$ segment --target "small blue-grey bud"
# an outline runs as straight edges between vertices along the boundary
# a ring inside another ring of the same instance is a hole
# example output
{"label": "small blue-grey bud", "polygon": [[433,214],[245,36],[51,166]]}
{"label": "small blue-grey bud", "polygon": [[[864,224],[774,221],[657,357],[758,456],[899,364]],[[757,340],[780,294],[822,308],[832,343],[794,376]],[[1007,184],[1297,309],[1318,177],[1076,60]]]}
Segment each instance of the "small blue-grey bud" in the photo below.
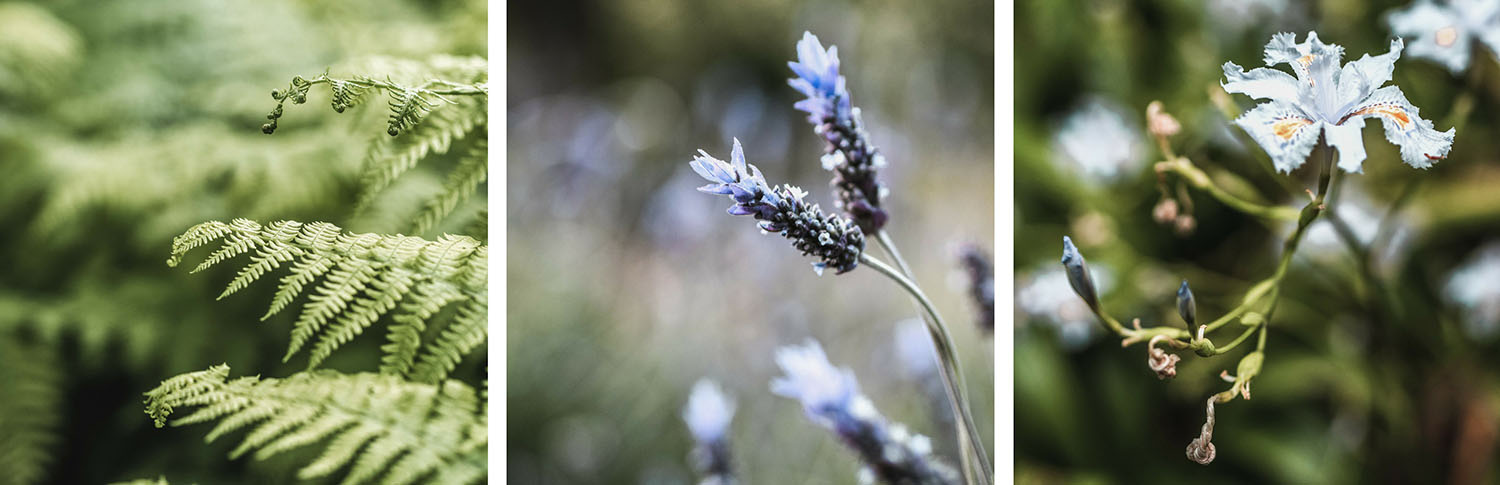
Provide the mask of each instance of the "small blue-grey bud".
{"label": "small blue-grey bud", "polygon": [[1068,236],[1064,236],[1064,251],[1061,261],[1065,268],[1068,280],[1074,290],[1091,309],[1098,310],[1098,300],[1093,279],[1086,265],[1085,259],[1078,251]]}
{"label": "small blue-grey bud", "polygon": [[1179,314],[1191,329],[1196,323],[1196,303],[1187,281],[1184,279],[1177,292],[1177,298],[1176,303]]}

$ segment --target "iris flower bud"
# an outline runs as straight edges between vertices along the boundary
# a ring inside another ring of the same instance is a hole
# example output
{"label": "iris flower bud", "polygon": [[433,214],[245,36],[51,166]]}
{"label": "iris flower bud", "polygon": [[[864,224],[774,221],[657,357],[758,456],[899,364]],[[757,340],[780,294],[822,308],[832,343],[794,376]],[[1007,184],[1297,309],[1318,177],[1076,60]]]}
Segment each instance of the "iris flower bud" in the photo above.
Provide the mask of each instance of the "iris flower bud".
{"label": "iris flower bud", "polygon": [[1177,292],[1177,298],[1176,303],[1179,314],[1191,329],[1196,323],[1196,306],[1195,299],[1186,280],[1183,281]]}
{"label": "iris flower bud", "polygon": [[1091,275],[1086,265],[1085,259],[1078,251],[1068,236],[1064,236],[1064,251],[1061,261],[1065,268],[1068,280],[1075,292],[1089,305],[1090,309],[1097,311],[1098,307],[1097,292]]}

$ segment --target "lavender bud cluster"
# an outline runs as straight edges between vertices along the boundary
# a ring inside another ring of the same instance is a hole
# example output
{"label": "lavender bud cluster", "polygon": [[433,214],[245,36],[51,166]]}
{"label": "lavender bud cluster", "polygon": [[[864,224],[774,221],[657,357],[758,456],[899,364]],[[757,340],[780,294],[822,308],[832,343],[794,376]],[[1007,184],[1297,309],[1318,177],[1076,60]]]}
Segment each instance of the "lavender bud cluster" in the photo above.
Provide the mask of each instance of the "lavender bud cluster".
{"label": "lavender bud cluster", "polygon": [[813,265],[816,272],[821,275],[825,268],[834,268],[839,275],[857,267],[865,242],[862,230],[849,220],[831,214],[825,215],[817,204],[810,204],[805,201],[806,192],[790,184],[774,188],[767,183],[759,169],[746,162],[740,142],[734,139],[730,163],[720,160],[701,150],[690,163],[693,170],[711,183],[697,189],[702,192],[729,196],[737,202],[727,210],[731,215],[750,215],[760,222],[758,227],[769,233],[778,233],[789,240],[804,255],[819,258]]}
{"label": "lavender bud cluster", "polygon": [[812,421],[831,430],[865,462],[860,474],[862,482],[877,481],[894,484],[959,484],[959,479],[955,471],[932,456],[931,444],[928,438],[908,431],[903,425],[888,423],[869,399],[860,393],[855,376],[846,368],[835,368],[828,360],[821,346],[815,341],[810,340],[799,346],[791,346],[778,349],[775,359],[785,375],[772,381],[772,393],[801,401],[805,413]]}
{"label": "lavender bud cluster", "polygon": [[825,153],[820,160],[824,168],[835,173],[832,183],[837,192],[839,208],[848,214],[867,232],[879,231],[888,220],[888,214],[879,204],[887,188],[877,180],[877,171],[886,164],[884,158],[870,140],[870,135],[864,127],[859,108],[852,107],[845,79],[839,72],[839,62],[836,45],[825,49],[815,35],[806,32],[797,45],[798,60],[787,63],[796,76],[788,80],[789,85],[808,97],[794,104],[796,109],[809,113],[807,119],[814,127],[814,131],[825,141]]}

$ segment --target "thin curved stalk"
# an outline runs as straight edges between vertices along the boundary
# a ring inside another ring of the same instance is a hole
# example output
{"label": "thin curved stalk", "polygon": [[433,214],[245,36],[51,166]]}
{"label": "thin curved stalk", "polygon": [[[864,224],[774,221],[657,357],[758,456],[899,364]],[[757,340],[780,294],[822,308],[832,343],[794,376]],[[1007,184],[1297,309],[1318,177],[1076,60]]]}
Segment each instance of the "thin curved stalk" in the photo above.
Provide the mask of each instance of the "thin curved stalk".
{"label": "thin curved stalk", "polygon": [[956,425],[960,448],[965,455],[963,462],[966,477],[969,482],[988,485],[992,473],[969,408],[964,388],[962,374],[951,337],[942,318],[933,304],[914,282],[886,263],[864,252],[859,258],[862,263],[891,279],[908,292],[927,315],[924,319],[938,357],[940,375],[956,419]]}

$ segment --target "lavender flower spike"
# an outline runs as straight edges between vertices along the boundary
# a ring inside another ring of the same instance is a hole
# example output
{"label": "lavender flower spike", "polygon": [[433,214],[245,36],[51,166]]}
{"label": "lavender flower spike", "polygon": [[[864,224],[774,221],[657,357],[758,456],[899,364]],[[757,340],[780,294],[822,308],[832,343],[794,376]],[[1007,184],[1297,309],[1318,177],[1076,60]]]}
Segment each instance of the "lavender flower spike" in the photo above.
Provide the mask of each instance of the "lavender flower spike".
{"label": "lavender flower spike", "polygon": [[884,158],[870,140],[870,134],[864,129],[859,108],[852,107],[845,79],[839,72],[840,64],[836,45],[825,49],[815,35],[807,31],[797,45],[798,60],[787,64],[797,76],[788,80],[789,85],[808,97],[794,104],[794,108],[808,113],[807,119],[827,144],[821,160],[824,168],[836,173],[832,183],[838,191],[839,208],[850,215],[865,232],[879,231],[888,220],[888,214],[879,205],[886,189],[876,178],[876,172],[886,164]]}
{"label": "lavender flower spike", "polygon": [[727,398],[716,382],[705,378],[698,381],[694,386],[683,412],[683,418],[697,443],[693,453],[694,464],[705,477],[699,485],[728,485],[736,483],[733,473],[732,461],[729,454],[728,429],[735,411],[734,403]]}
{"label": "lavender flower spike", "polygon": [[711,183],[697,189],[703,192],[730,196],[736,203],[727,210],[731,215],[750,215],[760,221],[759,227],[769,233],[778,233],[792,241],[792,245],[806,255],[816,256],[821,260],[812,264],[820,276],[825,268],[834,268],[839,275],[856,267],[864,247],[864,237],[859,227],[848,220],[834,215],[824,215],[818,205],[805,202],[806,192],[790,184],[774,188],[767,183],[759,169],[746,162],[740,142],[735,138],[730,162],[720,161],[701,149],[690,163],[692,169]]}
{"label": "lavender flower spike", "polygon": [[1432,122],[1418,117],[1418,108],[1412,105],[1397,86],[1380,87],[1391,79],[1395,63],[1405,46],[1400,38],[1391,41],[1389,53],[1373,57],[1366,55],[1340,67],[1343,51],[1341,46],[1322,43],[1312,31],[1300,45],[1291,33],[1275,34],[1265,48],[1265,62],[1269,66],[1285,63],[1291,65],[1296,77],[1275,69],[1257,68],[1246,72],[1233,62],[1225,63],[1223,88],[1230,93],[1242,93],[1257,99],[1270,100],[1243,114],[1236,122],[1271,156],[1277,171],[1289,172],[1302,164],[1322,135],[1339,154],[1338,167],[1347,172],[1358,173],[1366,156],[1361,129],[1366,118],[1378,118],[1383,122],[1386,139],[1400,147],[1403,160],[1414,168],[1426,168],[1446,156],[1452,146],[1455,130],[1436,132]]}
{"label": "lavender flower spike", "polygon": [[865,466],[860,473],[862,483],[875,480],[895,484],[958,484],[957,473],[931,455],[931,444],[927,437],[910,433],[901,424],[890,424],[879,413],[869,399],[860,393],[855,377],[847,368],[835,368],[828,360],[821,346],[816,341],[810,340],[802,345],[777,349],[776,360],[785,375],[772,381],[772,391],[779,395],[801,401],[807,416],[816,423],[833,431],[864,460]]}

